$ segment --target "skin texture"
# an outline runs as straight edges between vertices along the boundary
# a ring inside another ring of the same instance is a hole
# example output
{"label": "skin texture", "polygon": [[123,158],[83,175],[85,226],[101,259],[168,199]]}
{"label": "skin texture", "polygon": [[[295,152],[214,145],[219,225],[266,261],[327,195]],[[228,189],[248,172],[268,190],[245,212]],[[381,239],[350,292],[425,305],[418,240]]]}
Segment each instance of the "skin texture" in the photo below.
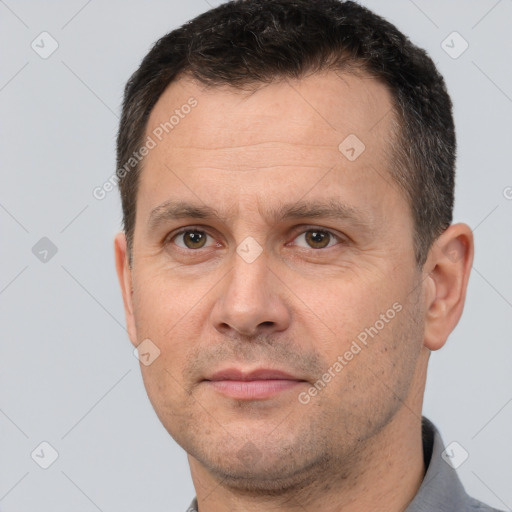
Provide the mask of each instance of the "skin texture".
{"label": "skin texture", "polygon": [[[145,158],[138,193],[132,269],[128,266],[124,233],[115,236],[115,253],[130,338],[135,347],[148,337],[161,353],[150,366],[140,365],[146,389],[158,417],[171,436],[187,451],[200,512],[275,510],[326,511],[404,510],[417,491],[425,472],[421,441],[421,410],[429,353],[442,347],[462,312],[473,255],[472,231],[464,224],[451,225],[433,245],[423,269],[414,260],[412,215],[408,201],[390,176],[391,99],[387,89],[373,78],[327,72],[292,81],[282,80],[247,93],[229,88],[206,88],[185,77],[169,86],[155,106],[148,121],[148,135],[193,96],[198,104]],[[305,382],[262,400],[240,400],[225,396],[203,379],[226,367],[282,369]],[[346,218],[313,217],[280,219],[275,213],[284,205],[307,201],[317,204],[329,198],[345,205],[354,215]],[[219,217],[169,219],[149,229],[151,211],[171,199],[217,209]],[[383,314],[388,321],[338,372],[331,369],[362,331],[376,325]],[[364,151],[352,162],[337,147],[352,133],[366,145]],[[250,264],[236,250],[247,246],[247,236],[255,240],[263,252]],[[299,400],[330,369],[332,378],[306,405]],[[181,228],[201,230],[203,243],[185,234],[173,236]],[[393,305],[399,310],[390,320],[386,313]]]}

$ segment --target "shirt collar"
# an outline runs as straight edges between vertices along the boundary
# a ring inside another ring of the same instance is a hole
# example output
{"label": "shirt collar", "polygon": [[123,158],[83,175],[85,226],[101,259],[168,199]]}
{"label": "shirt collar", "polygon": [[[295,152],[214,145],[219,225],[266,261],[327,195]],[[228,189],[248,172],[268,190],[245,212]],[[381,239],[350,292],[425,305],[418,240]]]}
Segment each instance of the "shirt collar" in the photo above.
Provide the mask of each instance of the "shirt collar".
{"label": "shirt collar", "polygon": [[431,421],[423,416],[422,421],[422,429],[423,451],[427,470],[421,485],[413,500],[404,512],[429,512],[433,510],[440,512],[459,510],[465,510],[464,506],[467,506],[469,498],[460,481],[454,468],[442,458],[442,454],[445,449],[439,432]]}

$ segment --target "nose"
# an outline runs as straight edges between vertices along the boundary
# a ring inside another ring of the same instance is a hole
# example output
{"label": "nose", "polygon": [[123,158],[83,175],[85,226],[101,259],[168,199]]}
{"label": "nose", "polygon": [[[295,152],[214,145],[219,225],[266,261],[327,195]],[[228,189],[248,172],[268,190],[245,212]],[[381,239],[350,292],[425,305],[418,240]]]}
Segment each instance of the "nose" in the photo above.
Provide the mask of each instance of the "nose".
{"label": "nose", "polygon": [[283,331],[290,325],[291,315],[289,307],[285,301],[286,287],[275,271],[270,269],[264,252],[256,260],[249,263],[237,254],[234,255],[233,267],[222,282],[222,286],[218,288],[218,296],[211,313],[211,320],[215,328],[224,335],[228,335],[232,331],[244,336],[253,337],[259,334]]}

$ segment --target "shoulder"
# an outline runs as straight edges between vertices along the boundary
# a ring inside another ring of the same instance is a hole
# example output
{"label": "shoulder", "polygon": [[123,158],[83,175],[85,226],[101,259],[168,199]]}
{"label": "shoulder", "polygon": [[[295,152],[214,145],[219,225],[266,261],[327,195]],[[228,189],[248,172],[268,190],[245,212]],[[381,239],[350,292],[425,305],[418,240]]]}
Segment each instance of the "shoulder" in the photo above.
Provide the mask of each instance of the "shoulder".
{"label": "shoulder", "polygon": [[468,502],[469,507],[468,512],[503,512],[503,511],[491,507],[475,499],[476,498],[469,497]]}

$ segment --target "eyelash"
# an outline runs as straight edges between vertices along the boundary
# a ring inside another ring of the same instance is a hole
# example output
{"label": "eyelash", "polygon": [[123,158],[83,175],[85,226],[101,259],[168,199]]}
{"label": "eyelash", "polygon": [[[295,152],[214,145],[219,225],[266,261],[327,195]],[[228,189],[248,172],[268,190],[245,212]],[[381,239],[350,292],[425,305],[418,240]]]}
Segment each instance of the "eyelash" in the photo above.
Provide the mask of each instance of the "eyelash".
{"label": "eyelash", "polygon": [[[183,228],[167,237],[164,242],[165,245],[171,244],[174,239],[185,233],[192,232],[197,232],[215,238],[202,228],[191,226],[187,226],[189,227]],[[299,232],[294,236],[294,240],[301,235],[310,232],[317,232],[329,235],[340,243],[346,241],[345,239],[329,230],[312,226]],[[202,247],[198,249],[191,249],[178,246],[178,249],[189,252],[200,252],[201,249],[207,249],[210,247]],[[332,245],[324,248],[317,248],[317,249],[310,247],[306,248],[301,246],[302,249],[308,249],[316,252],[332,248],[337,244]]]}

